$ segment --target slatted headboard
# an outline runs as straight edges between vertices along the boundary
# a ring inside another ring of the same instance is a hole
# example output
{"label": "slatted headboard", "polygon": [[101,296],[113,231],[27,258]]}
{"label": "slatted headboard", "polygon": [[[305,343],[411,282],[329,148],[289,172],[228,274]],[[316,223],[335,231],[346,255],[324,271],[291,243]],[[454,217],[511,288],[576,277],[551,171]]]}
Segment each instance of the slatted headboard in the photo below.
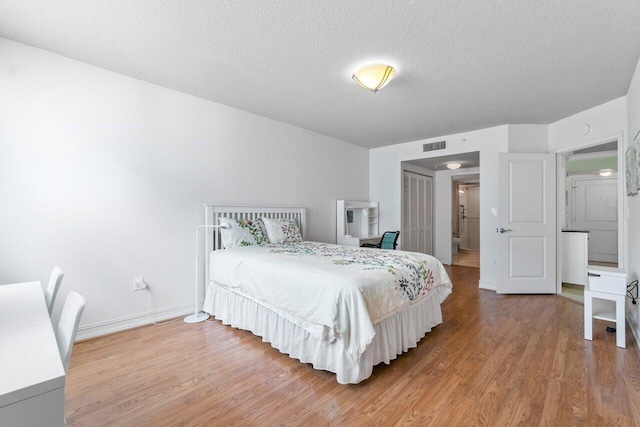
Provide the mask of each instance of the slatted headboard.
{"label": "slatted headboard", "polygon": [[[303,240],[306,239],[306,208],[284,207],[239,206],[224,206],[204,205],[206,225],[219,225],[219,217],[225,217],[233,219],[253,220],[262,217],[272,218],[295,219],[298,223]],[[206,229],[207,235],[205,250],[207,254],[214,250],[222,249],[221,237],[219,229]]]}

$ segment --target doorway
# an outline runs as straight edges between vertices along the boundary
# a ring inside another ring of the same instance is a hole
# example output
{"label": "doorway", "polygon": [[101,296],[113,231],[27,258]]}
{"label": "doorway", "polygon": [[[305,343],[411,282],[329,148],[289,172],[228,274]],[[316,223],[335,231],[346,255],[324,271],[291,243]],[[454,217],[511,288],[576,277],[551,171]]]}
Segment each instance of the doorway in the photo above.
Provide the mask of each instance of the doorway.
{"label": "doorway", "polygon": [[456,176],[452,177],[452,199],[454,202],[452,208],[452,228],[453,232],[452,247],[452,264],[456,265],[479,268],[480,263],[480,190],[479,175],[470,175],[468,176]]}
{"label": "doorway", "polygon": [[[558,172],[558,195],[564,199],[559,205],[559,225],[562,249],[559,261],[558,294],[583,303],[583,294],[587,279],[583,270],[590,266],[620,267],[623,263],[623,219],[622,215],[623,187],[618,171],[621,155],[618,137],[609,140],[583,147],[576,147],[570,151],[559,153]],[[585,249],[572,247],[576,243],[584,242]],[[584,253],[583,257],[575,257],[577,253]],[[584,239],[579,238],[579,233],[584,233]]]}

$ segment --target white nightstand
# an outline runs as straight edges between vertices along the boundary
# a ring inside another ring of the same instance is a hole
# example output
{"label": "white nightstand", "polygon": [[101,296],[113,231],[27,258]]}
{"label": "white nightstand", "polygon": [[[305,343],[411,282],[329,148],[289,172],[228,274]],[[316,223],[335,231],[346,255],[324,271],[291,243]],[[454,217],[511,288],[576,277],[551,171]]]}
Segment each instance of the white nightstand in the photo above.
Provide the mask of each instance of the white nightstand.
{"label": "white nightstand", "polygon": [[593,319],[605,320],[616,323],[616,345],[621,348],[626,348],[625,319],[626,279],[627,276],[626,271],[601,267],[595,268],[590,267],[588,270],[589,274],[589,282],[584,292],[584,338],[588,340],[592,340],[593,324]]}

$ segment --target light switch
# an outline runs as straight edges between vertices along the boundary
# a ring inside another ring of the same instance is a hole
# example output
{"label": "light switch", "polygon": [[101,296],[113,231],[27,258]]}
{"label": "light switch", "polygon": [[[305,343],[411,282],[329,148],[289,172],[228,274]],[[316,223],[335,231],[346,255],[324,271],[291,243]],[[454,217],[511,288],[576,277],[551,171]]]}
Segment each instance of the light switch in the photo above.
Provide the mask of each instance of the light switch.
{"label": "light switch", "polygon": [[492,217],[493,215],[494,217],[497,216],[497,208],[491,208]]}

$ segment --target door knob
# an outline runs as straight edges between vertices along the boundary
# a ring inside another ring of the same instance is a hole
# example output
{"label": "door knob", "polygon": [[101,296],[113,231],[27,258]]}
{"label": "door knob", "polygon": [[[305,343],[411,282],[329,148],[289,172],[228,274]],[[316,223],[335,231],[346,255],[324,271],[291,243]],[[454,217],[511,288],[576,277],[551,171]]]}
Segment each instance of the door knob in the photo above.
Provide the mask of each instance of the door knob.
{"label": "door knob", "polygon": [[511,229],[497,228],[496,227],[496,232],[499,233],[511,232],[512,231]]}

